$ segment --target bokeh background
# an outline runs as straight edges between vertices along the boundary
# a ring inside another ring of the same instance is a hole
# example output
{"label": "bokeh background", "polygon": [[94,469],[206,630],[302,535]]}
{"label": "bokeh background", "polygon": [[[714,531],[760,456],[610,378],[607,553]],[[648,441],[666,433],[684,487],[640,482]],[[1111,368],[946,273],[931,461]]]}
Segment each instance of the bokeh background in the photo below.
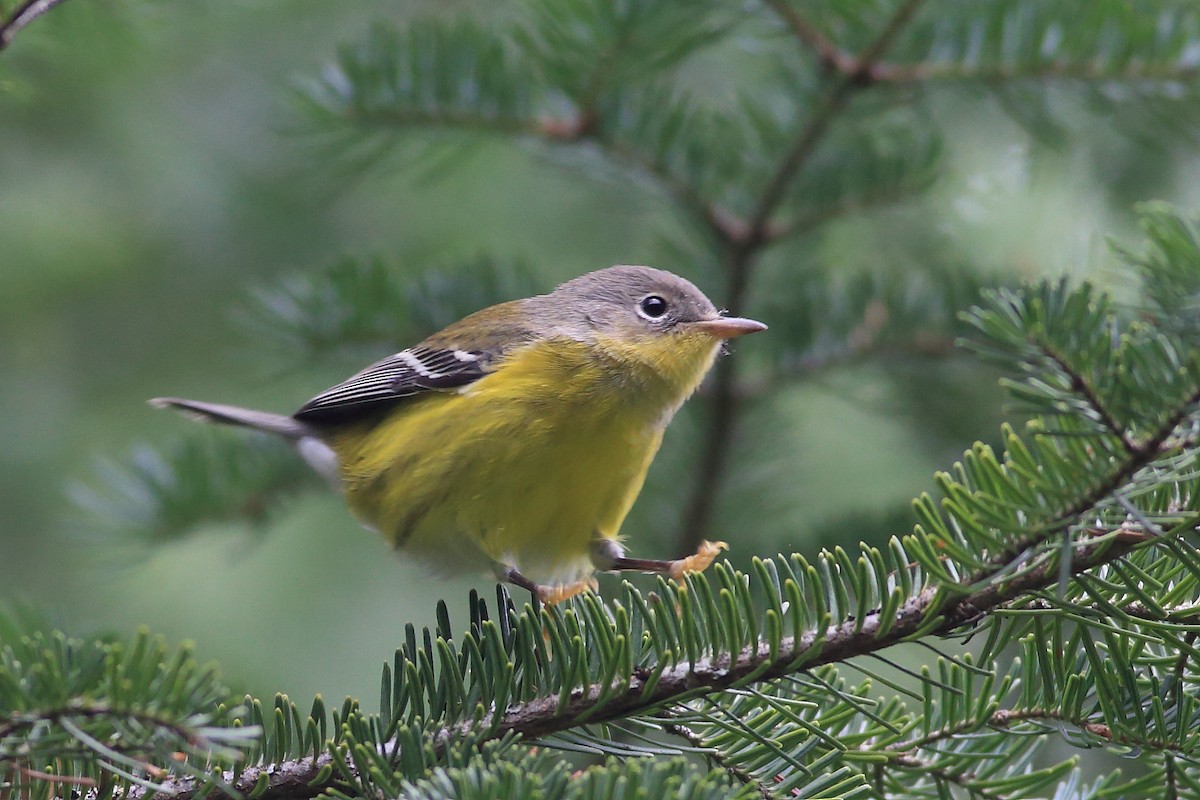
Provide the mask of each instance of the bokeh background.
{"label": "bokeh background", "polygon": [[[373,22],[436,14],[505,14],[505,3],[269,0],[253,3],[176,2],[68,3],[28,28],[0,58],[0,602],[34,606],[67,631],[128,633],[143,624],[220,662],[229,681],[259,695],[374,697],[380,666],[403,640],[405,623],[427,624],[440,596],[461,616],[469,587],[492,592],[486,578],[435,581],[357,526],[334,495],[306,492],[258,527],[231,520],[165,545],[122,536],[89,517],[71,498],[96,481],[97,464],[184,435],[185,420],[145,406],[146,397],[173,394],[287,411],[364,364],[363,354],[297,363],[260,344],[245,319],[256,288],[327,267],[343,256],[376,257],[414,275],[488,252],[525,262],[545,287],[601,265],[654,262],[658,230],[673,223],[661,199],[637,184],[572,172],[510,142],[487,141],[434,164],[348,172],[311,143],[295,89],[322,72],[342,42],[361,37]],[[981,272],[1016,278],[1086,275],[1120,293],[1132,292],[1105,238],[1134,238],[1132,203],[1158,197],[1192,208],[1200,202],[1200,163],[1190,136],[1131,136],[1088,111],[1066,90],[1048,98],[1063,125],[1061,137],[1040,135],[985,93],[949,92],[932,103],[946,134],[943,170],[930,191],[898,206],[841,218],[807,238],[795,258],[847,270],[902,268],[929,249]],[[921,393],[921,382],[867,359],[782,391],[765,426],[745,431],[733,484],[777,487],[752,505],[723,509],[715,535],[734,543],[734,559],[875,538],[907,524],[907,502],[976,439],[995,439],[1005,409],[994,375],[955,358],[938,365],[956,392]],[[667,556],[697,419],[686,411],[671,429],[647,490],[624,529],[641,555]],[[759,68],[755,52],[732,50],[695,68],[696,86]],[[720,285],[703,285],[720,304]]]}

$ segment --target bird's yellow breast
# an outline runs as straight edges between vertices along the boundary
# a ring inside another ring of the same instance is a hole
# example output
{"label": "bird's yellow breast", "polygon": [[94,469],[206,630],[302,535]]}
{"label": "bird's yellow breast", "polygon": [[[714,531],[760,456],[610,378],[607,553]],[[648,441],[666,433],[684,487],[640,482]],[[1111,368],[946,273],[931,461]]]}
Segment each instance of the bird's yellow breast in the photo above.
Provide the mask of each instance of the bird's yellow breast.
{"label": "bird's yellow breast", "polygon": [[349,504],[356,515],[396,545],[443,571],[501,563],[514,566],[538,582],[570,582],[590,573],[589,546],[594,537],[614,537],[637,496],[671,415],[700,382],[716,354],[715,342],[691,338],[667,354],[677,374],[663,375],[651,363],[625,363],[621,351],[559,339],[532,344],[511,355],[496,371],[456,392],[432,393],[401,402],[381,419],[351,425],[331,433],[328,441],[337,454]]}

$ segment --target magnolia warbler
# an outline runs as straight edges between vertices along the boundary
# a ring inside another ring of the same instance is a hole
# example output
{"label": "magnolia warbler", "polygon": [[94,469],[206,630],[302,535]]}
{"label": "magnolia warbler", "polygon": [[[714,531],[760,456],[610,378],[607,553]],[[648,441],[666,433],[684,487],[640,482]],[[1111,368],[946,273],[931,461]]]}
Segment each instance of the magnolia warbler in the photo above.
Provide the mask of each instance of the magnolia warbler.
{"label": "magnolia warbler", "polygon": [[641,266],[616,266],[579,276],[547,294],[494,305],[470,315],[408,349],[381,360],[313,398],[291,416],[176,398],[155,398],[151,405],[176,407],[200,419],[252,428],[285,437],[315,469],[342,491],[358,520],[442,574],[490,566],[497,578],[520,586],[553,603],[594,585],[593,571],[635,570],[679,576],[706,568],[725,544],[707,542],[691,557],[663,561],[628,558],[618,536],[671,418],[712,367],[724,340],[766,329],[761,322],[723,315],[694,284],[669,272]]}

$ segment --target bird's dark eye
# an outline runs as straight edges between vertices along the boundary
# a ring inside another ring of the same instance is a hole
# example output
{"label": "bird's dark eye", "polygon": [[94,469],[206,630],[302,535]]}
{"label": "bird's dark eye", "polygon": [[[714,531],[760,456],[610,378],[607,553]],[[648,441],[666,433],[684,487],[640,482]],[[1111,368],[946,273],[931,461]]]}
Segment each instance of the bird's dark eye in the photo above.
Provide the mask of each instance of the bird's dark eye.
{"label": "bird's dark eye", "polygon": [[651,319],[656,319],[660,318],[666,314],[668,309],[667,301],[662,297],[658,295],[649,295],[640,301],[639,307],[643,315]]}

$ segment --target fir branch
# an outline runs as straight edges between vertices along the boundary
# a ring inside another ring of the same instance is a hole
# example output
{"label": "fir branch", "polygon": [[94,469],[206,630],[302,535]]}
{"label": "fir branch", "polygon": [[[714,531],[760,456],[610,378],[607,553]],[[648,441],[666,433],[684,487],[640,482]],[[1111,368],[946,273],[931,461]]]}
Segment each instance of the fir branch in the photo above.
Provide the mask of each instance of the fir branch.
{"label": "fir branch", "polygon": [[7,48],[11,43],[16,34],[29,24],[39,17],[43,16],[57,6],[61,5],[66,0],[25,0],[8,15],[0,24],[0,50]]}
{"label": "fir branch", "polygon": [[1133,440],[1128,431],[1116,419],[1114,415],[1085,376],[1071,365],[1063,355],[1048,342],[1039,340],[1036,345],[1043,355],[1052,362],[1067,376],[1071,389],[1078,392],[1109,434],[1118,439],[1128,455],[1132,458],[1140,456],[1139,445]]}
{"label": "fir branch", "polygon": [[593,125],[587,128],[581,118],[579,123],[581,132],[580,138],[592,142],[608,154],[614,161],[627,165],[654,180],[667,196],[671,198],[681,210],[699,223],[700,229],[710,234],[718,243],[731,241],[739,224],[733,215],[705,199],[693,184],[676,176],[663,164],[616,138],[606,129]]}
{"label": "fir branch", "polygon": [[[577,726],[582,717],[595,724],[647,713],[698,695],[723,691],[750,681],[763,682],[883,650],[914,636],[948,635],[979,617],[1027,594],[1053,585],[1058,577],[1057,564],[1042,564],[1009,579],[952,599],[932,586],[900,605],[885,633],[879,609],[868,613],[861,621],[851,619],[826,629],[783,638],[775,652],[762,643],[754,643],[731,659],[724,656],[701,658],[663,670],[652,683],[636,672],[621,686],[593,686],[585,692],[576,691],[564,699],[556,694],[509,706],[489,728],[488,739],[505,739],[515,734],[526,740],[544,738]],[[345,780],[335,772],[330,772],[327,760],[307,758],[286,760],[243,771],[237,781],[227,774],[232,787],[240,791],[256,785],[255,797],[270,800],[313,797]],[[1104,540],[1075,546],[1071,561],[1073,576],[1129,555],[1146,544]],[[177,800],[196,798],[199,787],[195,779],[183,777],[166,782],[158,794]],[[444,728],[433,736],[444,747],[476,733],[477,722],[471,721]],[[206,795],[211,800],[230,796],[218,791]],[[143,794],[134,788],[128,796],[136,799]],[[1200,516],[1190,524],[1200,525]]]}
{"label": "fir branch", "polygon": [[[259,765],[245,768],[235,778],[233,773],[224,774],[231,788],[243,797],[253,796],[258,800],[305,800],[316,797],[339,784],[340,778],[328,779],[318,784],[313,784],[316,778],[329,772],[335,764],[334,760],[329,754],[325,753],[315,758],[308,756],[303,758]],[[168,784],[155,795],[182,800],[197,797],[194,781],[183,780]],[[208,800],[241,800],[237,797],[224,793],[218,794],[208,794]],[[146,795],[135,788],[128,793],[129,800],[139,800]],[[266,790],[256,791],[256,787],[266,784]]]}
{"label": "fir branch", "polygon": [[1064,714],[1053,709],[1035,709],[1003,710],[995,712],[987,722],[989,726],[1006,730],[1017,723],[1027,721],[1049,721],[1068,724],[1090,735],[1115,745],[1128,746],[1173,753],[1186,757],[1191,755],[1187,749],[1173,742],[1153,737],[1137,738],[1115,733],[1108,725],[1085,718],[1079,718]]}
{"label": "fir branch", "polygon": [[1190,65],[1171,63],[1131,63],[1117,72],[1095,63],[1070,61],[1063,59],[1035,65],[999,64],[986,67],[970,67],[954,64],[881,65],[872,75],[874,80],[894,83],[963,82],[992,83],[1043,80],[1075,80],[1089,82],[1185,82],[1195,80],[1200,74],[1200,68]]}
{"label": "fir branch", "polygon": [[1141,747],[1158,751],[1177,753],[1186,757],[1190,752],[1177,744],[1166,740],[1150,737],[1137,739],[1124,735],[1114,733],[1109,726],[1091,719],[1075,717],[1050,708],[999,709],[985,718],[977,720],[964,720],[957,724],[938,729],[920,737],[890,744],[884,749],[899,754],[897,762],[915,751],[929,748],[937,743],[973,733],[984,727],[1006,730],[1022,722],[1051,721],[1065,723],[1112,744]]}
{"label": "fir branch", "polygon": [[1117,71],[1093,59],[1058,58],[1034,64],[998,63],[981,65],[973,64],[923,62],[904,64],[881,60],[866,65],[823,33],[818,27],[792,7],[787,0],[767,0],[767,4],[798,40],[814,52],[823,66],[836,73],[867,84],[884,83],[898,85],[941,82],[1007,83],[1030,80],[1074,80],[1090,82],[1188,82],[1200,76],[1200,67],[1191,63],[1142,61],[1132,60]]}
{"label": "fir branch", "polygon": [[705,757],[713,764],[722,769],[740,784],[752,787],[766,800],[773,800],[774,796],[770,790],[756,779],[753,775],[723,757],[721,753],[706,745],[702,736],[680,722],[673,721],[673,714],[669,709],[660,712],[659,718],[663,720],[662,730],[685,740],[693,747],[700,749]]}
{"label": "fir branch", "polygon": [[[201,738],[191,729],[166,716],[138,710],[116,708],[106,704],[73,703],[59,708],[40,709],[9,716],[0,716],[0,741],[45,723],[55,724],[65,718],[129,720],[168,732],[182,741],[195,745],[202,742]],[[0,762],[14,759],[0,750]]]}
{"label": "fir branch", "polygon": [[983,582],[1007,571],[1029,550],[1043,544],[1103,501],[1111,497],[1139,471],[1161,455],[1161,449],[1182,422],[1195,411],[1200,401],[1200,386],[1176,408],[1156,430],[1140,442],[1132,442],[1130,455],[1089,491],[1027,534],[1018,538],[1006,548],[988,560],[968,584]]}
{"label": "fir branch", "polygon": [[[854,74],[859,71],[858,60],[851,54],[826,37],[819,29],[793,8],[787,0],[767,0],[767,4],[801,42],[816,52],[817,56],[825,67],[846,75]],[[876,64],[871,68],[870,77],[873,81],[877,78],[875,74],[883,64]]]}
{"label": "fir branch", "polygon": [[984,798],[986,800],[1008,800],[1008,795],[984,789],[976,785],[976,776],[970,773],[954,772],[911,756],[900,756],[889,761],[887,765],[918,772],[930,776],[941,785],[950,784],[961,788],[967,792],[970,797]]}
{"label": "fir branch", "polygon": [[[809,117],[778,164],[749,218],[731,230],[721,230],[720,236],[729,240],[725,250],[726,287],[723,296],[730,309],[736,311],[744,304],[752,272],[762,248],[770,242],[771,218],[797,174],[805,167],[835,119],[856,91],[866,85],[857,77],[882,57],[919,8],[923,0],[905,0],[874,41],[858,56],[859,72],[840,77],[828,92],[823,102]],[[724,359],[716,367],[698,471],[693,490],[684,511],[676,546],[680,552],[692,552],[704,538],[725,475],[739,411],[739,382],[735,360]]]}
{"label": "fir branch", "polygon": [[[929,587],[898,607],[893,625],[880,637],[882,621],[878,610],[872,611],[862,620],[849,620],[821,632],[811,631],[796,639],[784,637],[774,659],[765,647],[754,645],[731,660],[704,658],[663,671],[654,686],[647,686],[644,679],[634,674],[630,684],[597,711],[594,704],[606,687],[595,687],[586,693],[574,695],[563,705],[557,695],[510,707],[502,716],[496,728],[497,734],[518,733],[526,737],[542,738],[575,725],[574,720],[586,712],[592,724],[646,712],[665,703],[676,702],[699,692],[721,691],[737,685],[751,676],[761,682],[783,677],[799,669],[810,669],[883,650],[916,635],[947,635],[981,616],[1030,592],[1052,586],[1057,578],[1057,564],[1043,564],[1004,582],[998,582],[949,601],[937,588]],[[1140,545],[1101,541],[1075,546],[1072,559],[1072,574],[1078,574],[1126,556]],[[810,652],[817,645],[820,652],[797,663],[797,654]],[[942,621],[930,629],[929,620],[936,614]],[[457,732],[447,729],[445,736],[452,739]],[[1200,525],[1200,516],[1192,524]]]}
{"label": "fir branch", "polygon": [[795,176],[812,156],[833,121],[856,91],[870,84],[863,81],[873,66],[882,58],[919,9],[924,0],[906,0],[895,12],[875,39],[855,60],[855,68],[837,81],[827,95],[822,105],[810,118],[780,162],[775,174],[762,193],[757,206],[747,222],[747,229],[742,246],[748,249],[756,248],[763,240],[770,217],[783,199],[786,190]]}
{"label": "fir branch", "polygon": [[1200,631],[1193,629],[1184,634],[1184,641],[1188,649],[1181,649],[1171,672],[1174,679],[1174,685],[1176,694],[1175,705],[1179,704],[1184,690],[1184,679],[1191,654],[1189,650],[1194,647]]}

